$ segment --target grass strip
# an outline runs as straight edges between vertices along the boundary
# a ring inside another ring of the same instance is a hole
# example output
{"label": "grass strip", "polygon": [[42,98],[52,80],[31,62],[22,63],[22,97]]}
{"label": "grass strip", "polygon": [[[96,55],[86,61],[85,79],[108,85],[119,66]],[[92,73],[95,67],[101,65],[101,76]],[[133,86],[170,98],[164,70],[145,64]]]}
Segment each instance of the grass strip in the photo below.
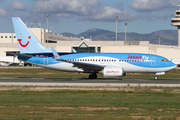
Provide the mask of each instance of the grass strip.
{"label": "grass strip", "polygon": [[[167,119],[174,120],[180,118],[180,94],[173,91],[180,91],[180,88],[148,87],[124,87],[124,90],[111,91],[103,90],[62,90],[40,91],[31,91],[30,86],[26,86],[26,87],[21,89],[5,90],[0,90],[0,119],[63,119],[67,120],[71,119],[76,120],[87,120],[96,119],[100,120],[119,119],[129,120],[136,119],[156,119],[154,120],[163,119]],[[9,86],[0,86],[3,87],[11,87]],[[126,91],[127,88],[131,91]],[[28,90],[23,91],[26,88]]]}
{"label": "grass strip", "polygon": [[[25,68],[0,68],[0,77],[37,77],[54,78],[58,78],[62,77],[67,78],[88,78],[89,74],[84,73],[80,73],[70,72],[65,72],[48,69],[42,68],[29,68],[31,69]],[[155,75],[154,73],[136,73],[134,74],[128,73],[127,76],[122,77],[125,78],[149,78],[153,79]],[[157,76],[160,78],[180,78],[180,69],[176,69],[169,71],[164,75]],[[103,75],[99,74],[98,73],[98,78],[103,78]]]}

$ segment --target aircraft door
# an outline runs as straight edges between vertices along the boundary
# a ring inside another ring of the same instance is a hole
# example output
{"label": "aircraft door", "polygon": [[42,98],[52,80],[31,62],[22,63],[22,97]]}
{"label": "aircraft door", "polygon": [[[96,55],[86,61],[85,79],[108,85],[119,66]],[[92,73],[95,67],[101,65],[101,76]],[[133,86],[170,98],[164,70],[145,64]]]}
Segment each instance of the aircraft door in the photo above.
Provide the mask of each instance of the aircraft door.
{"label": "aircraft door", "polygon": [[151,66],[155,66],[156,62],[156,58],[155,57],[151,57]]}
{"label": "aircraft door", "polygon": [[48,57],[44,57],[43,61],[44,63],[44,65],[48,65]]}
{"label": "aircraft door", "polygon": [[100,64],[104,64],[105,60],[106,59],[102,58],[100,60]]}

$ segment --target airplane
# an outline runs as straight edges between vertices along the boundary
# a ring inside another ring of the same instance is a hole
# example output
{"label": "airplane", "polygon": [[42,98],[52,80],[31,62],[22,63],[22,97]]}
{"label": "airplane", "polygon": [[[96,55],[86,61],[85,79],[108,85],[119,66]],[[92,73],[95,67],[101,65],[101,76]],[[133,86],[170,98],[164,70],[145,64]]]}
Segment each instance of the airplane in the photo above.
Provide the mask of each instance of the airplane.
{"label": "airplane", "polygon": [[40,43],[37,39],[30,31],[19,17],[13,17],[12,20],[17,39],[19,48],[20,49],[20,53],[11,53],[14,55],[18,56],[19,59],[39,66],[51,69],[62,71],[76,72],[85,73],[90,73],[89,78],[90,79],[96,79],[97,77],[97,73],[101,73],[102,74],[106,77],[121,77],[126,75],[126,73],[156,73],[155,79],[158,79],[156,75],[161,75],[165,74],[165,72],[173,69],[176,68],[176,64],[164,57],[157,55],[152,54],[134,53],[79,53],[75,52],[69,53],[64,53],[56,51],[53,47],[49,48],[47,48]]}

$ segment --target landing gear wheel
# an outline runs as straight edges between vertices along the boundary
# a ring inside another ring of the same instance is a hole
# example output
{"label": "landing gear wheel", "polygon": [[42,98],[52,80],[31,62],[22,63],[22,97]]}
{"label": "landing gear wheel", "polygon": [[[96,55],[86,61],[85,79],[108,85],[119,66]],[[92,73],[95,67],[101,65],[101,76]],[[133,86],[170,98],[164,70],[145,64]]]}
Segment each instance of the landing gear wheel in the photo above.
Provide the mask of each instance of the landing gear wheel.
{"label": "landing gear wheel", "polygon": [[89,75],[89,79],[96,79],[97,77],[96,73],[92,73]]}
{"label": "landing gear wheel", "polygon": [[158,76],[155,76],[154,79],[157,80],[158,78]]}

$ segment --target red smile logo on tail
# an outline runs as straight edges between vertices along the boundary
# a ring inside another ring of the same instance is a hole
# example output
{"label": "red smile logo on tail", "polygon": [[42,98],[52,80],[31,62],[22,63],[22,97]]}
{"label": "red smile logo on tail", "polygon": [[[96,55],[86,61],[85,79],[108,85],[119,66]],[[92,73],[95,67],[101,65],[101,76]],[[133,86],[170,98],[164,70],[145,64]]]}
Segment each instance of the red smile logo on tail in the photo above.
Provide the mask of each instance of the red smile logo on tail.
{"label": "red smile logo on tail", "polygon": [[[29,41],[24,45],[21,43],[22,39],[20,39],[16,40],[20,42],[19,43],[22,47],[26,47],[29,43]],[[31,36],[27,37],[30,39],[31,39]]]}

